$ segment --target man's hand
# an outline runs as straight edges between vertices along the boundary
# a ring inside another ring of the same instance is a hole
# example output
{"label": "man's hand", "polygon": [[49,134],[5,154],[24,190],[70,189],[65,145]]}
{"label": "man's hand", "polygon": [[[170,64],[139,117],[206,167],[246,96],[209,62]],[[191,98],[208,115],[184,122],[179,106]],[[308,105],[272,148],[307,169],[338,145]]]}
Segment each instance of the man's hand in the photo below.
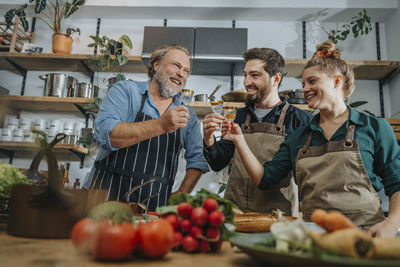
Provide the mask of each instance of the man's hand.
{"label": "man's hand", "polygon": [[204,142],[208,147],[212,146],[214,143],[214,133],[224,121],[224,116],[217,114],[209,114],[207,115],[206,115],[203,121]]}
{"label": "man's hand", "polygon": [[376,237],[385,237],[383,238],[390,237],[395,237],[396,234],[399,228],[397,223],[392,221],[391,222],[390,218],[386,218],[385,220],[377,224],[370,228],[368,232],[371,236]]}
{"label": "man's hand", "polygon": [[176,130],[181,128],[185,128],[189,120],[190,116],[190,114],[188,110],[185,106],[181,105],[179,105],[165,112],[161,117],[161,121],[163,129],[168,133],[170,133],[176,131]]}

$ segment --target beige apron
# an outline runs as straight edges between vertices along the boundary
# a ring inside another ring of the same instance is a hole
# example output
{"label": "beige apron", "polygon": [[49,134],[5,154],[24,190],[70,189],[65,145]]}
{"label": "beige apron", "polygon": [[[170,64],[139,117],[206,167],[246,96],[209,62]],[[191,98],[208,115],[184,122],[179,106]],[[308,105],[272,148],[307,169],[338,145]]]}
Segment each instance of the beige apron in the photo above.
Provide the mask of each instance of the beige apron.
{"label": "beige apron", "polygon": [[[240,158],[239,153],[235,150],[232,168],[224,197],[231,200],[238,208],[244,212],[251,212],[270,213],[274,210],[278,209],[284,212],[288,216],[298,216],[298,190],[292,175],[290,174],[277,185],[268,190],[259,190],[249,176]],[[277,125],[268,122],[250,123],[250,114],[248,114],[245,122],[241,127],[243,134],[250,149],[261,164],[271,160],[278,150],[281,144],[285,139],[285,129],[283,122],[289,105],[287,102],[281,113]]]}
{"label": "beige apron", "polygon": [[318,208],[330,211],[338,211],[344,214],[354,222],[359,227],[366,229],[383,220],[384,216],[380,204],[380,200],[375,190],[371,184],[363,164],[357,141],[354,138],[355,125],[350,123],[347,132],[345,140],[335,141],[330,141],[323,145],[319,146],[310,146],[312,134],[311,131],[303,148],[299,149],[296,161],[296,180],[299,187],[299,192],[302,197],[302,203],[303,219],[310,222],[311,213]]}

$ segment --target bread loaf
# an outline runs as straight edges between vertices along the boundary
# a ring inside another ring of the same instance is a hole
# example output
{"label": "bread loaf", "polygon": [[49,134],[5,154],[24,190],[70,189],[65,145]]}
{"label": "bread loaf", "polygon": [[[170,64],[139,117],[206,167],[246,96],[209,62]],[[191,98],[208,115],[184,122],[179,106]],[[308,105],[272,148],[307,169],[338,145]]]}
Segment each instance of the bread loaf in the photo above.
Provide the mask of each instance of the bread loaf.
{"label": "bread loaf", "polygon": [[[240,232],[252,233],[261,232],[269,232],[271,224],[277,221],[278,217],[270,214],[266,214],[251,212],[247,213],[239,214],[235,214],[234,219],[236,224],[236,228],[235,231]],[[295,218],[293,218],[288,216],[284,216],[292,220]]]}

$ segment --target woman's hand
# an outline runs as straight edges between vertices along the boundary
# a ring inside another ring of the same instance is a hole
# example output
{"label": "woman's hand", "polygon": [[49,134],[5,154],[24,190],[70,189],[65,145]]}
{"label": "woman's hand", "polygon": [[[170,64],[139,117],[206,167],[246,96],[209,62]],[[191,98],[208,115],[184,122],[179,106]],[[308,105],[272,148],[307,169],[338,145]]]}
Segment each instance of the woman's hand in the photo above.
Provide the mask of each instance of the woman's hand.
{"label": "woman's hand", "polygon": [[399,228],[398,224],[394,222],[389,218],[386,218],[385,220],[377,224],[376,224],[371,228],[370,228],[368,232],[371,236],[376,237],[385,237],[383,238],[390,237],[395,237],[396,234]]}
{"label": "woman's hand", "polygon": [[222,131],[221,129],[222,136],[224,139],[232,141],[236,144],[243,136],[240,126],[232,121],[225,120],[222,125]]}

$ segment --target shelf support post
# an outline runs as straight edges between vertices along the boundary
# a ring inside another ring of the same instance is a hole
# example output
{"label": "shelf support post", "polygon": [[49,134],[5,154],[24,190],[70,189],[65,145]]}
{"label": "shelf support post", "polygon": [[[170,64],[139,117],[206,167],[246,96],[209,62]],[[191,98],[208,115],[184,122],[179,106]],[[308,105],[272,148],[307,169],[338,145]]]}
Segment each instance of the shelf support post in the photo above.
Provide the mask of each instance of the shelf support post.
{"label": "shelf support post", "polygon": [[21,87],[21,94],[19,95],[23,96],[24,94],[26,82],[27,70],[26,70],[8,58],[6,58],[7,61],[16,68],[16,69],[23,77],[23,79]]}
{"label": "shelf support post", "polygon": [[85,155],[78,152],[72,149],[70,149],[68,150],[80,159],[80,167],[82,170],[84,163]]}
{"label": "shelf support post", "polygon": [[6,149],[4,149],[0,148],[0,153],[2,153],[8,157],[9,159],[9,164],[12,164],[14,156],[14,151]]}
{"label": "shelf support post", "polygon": [[83,60],[80,61],[83,66],[86,70],[90,78],[92,84],[93,84],[94,76],[94,71],[91,70]]}
{"label": "shelf support post", "polygon": [[302,36],[303,52],[303,59],[306,59],[306,21],[302,21]]}
{"label": "shelf support post", "polygon": [[[385,82],[384,79],[380,79],[382,80],[379,80],[379,95],[380,107],[381,117],[383,118],[385,115],[384,105],[383,86]],[[377,22],[375,23],[376,33],[376,38],[377,56],[377,60],[381,60],[381,56],[380,39],[380,34],[379,30],[380,30],[379,22]]]}

